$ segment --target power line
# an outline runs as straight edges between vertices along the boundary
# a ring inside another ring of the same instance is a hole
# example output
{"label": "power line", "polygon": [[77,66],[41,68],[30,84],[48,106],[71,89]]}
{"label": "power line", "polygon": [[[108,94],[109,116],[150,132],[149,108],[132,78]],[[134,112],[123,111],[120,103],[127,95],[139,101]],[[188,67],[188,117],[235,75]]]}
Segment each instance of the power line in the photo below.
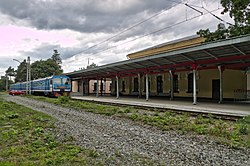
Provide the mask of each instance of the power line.
{"label": "power line", "polygon": [[[186,20],[184,20],[174,24],[168,26],[157,30],[143,35],[130,40],[114,46],[107,48],[95,53],[89,54],[90,55],[95,55],[99,53],[105,52],[116,47],[132,42],[137,40],[151,35],[165,30],[181,24],[192,20],[202,16],[202,15],[199,15],[192,17]],[[214,12],[220,10],[220,8],[216,9],[202,14],[205,15],[209,14],[209,12]],[[104,55],[103,57],[105,57]]]}
{"label": "power line", "polygon": [[[69,57],[71,57],[79,54],[84,53],[89,50],[98,46],[108,41],[109,41],[114,38],[134,28],[150,20],[155,17],[159,16],[160,15],[168,10],[169,10],[168,6],[167,8],[165,8],[159,12],[158,12],[155,14],[151,16],[146,19],[135,24],[130,27],[127,28],[118,33],[113,36],[111,36],[111,37],[104,40],[84,50],[74,54]],[[175,6],[171,6],[174,7],[178,5],[173,5]]]}

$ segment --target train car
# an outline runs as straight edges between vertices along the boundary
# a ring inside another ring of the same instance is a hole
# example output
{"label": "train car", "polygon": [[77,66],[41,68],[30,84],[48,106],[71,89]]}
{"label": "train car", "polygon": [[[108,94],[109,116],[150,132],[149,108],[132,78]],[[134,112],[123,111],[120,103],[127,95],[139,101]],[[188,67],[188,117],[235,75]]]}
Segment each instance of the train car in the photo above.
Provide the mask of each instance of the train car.
{"label": "train car", "polygon": [[[63,95],[69,95],[71,91],[71,82],[69,77],[67,76],[50,76],[52,77],[48,77],[34,80],[31,81],[31,92],[32,94],[36,94],[48,96],[55,96],[55,97]],[[23,82],[21,83],[12,84],[10,87],[10,90],[26,91],[27,83],[28,82]]]}

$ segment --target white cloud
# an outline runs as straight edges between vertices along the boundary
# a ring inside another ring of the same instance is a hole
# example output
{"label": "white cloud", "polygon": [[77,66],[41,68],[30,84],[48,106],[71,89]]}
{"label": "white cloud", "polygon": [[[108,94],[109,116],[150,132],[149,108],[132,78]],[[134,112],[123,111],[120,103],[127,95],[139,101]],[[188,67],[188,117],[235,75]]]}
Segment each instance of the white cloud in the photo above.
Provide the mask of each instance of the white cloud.
{"label": "white cloud", "polygon": [[[21,60],[29,56],[33,61],[41,58],[46,59],[52,55],[54,49],[58,49],[63,59],[63,68],[65,72],[77,70],[82,67],[87,67],[88,58],[91,58],[90,63],[94,62],[99,65],[125,60],[127,54],[158,44],[186,36],[193,35],[200,29],[210,28],[214,30],[219,22],[212,16],[207,14],[173,27],[169,26],[193,17],[199,15],[199,13],[181,4],[177,5],[166,0],[126,0],[126,2],[121,0],[104,0],[76,0],[72,1],[66,0],[42,0],[38,1],[28,0],[27,1],[17,0],[8,1],[4,0],[0,0],[0,58],[1,74],[10,65],[17,66],[13,62],[13,58]],[[111,39],[107,42],[100,44],[99,43],[111,37],[125,29],[167,8],[169,9],[158,16],[118,36]],[[219,0],[204,1],[192,0],[187,3],[199,6],[204,7],[210,10],[217,9]],[[136,38],[141,36],[168,26],[165,30],[143,38],[136,40]],[[215,14],[228,21],[229,17],[220,14],[221,10],[217,10]],[[97,44],[96,48],[87,49]],[[196,8],[202,11],[205,13],[203,8]],[[107,50],[110,46],[115,48]],[[174,4],[175,7],[171,8]]]}

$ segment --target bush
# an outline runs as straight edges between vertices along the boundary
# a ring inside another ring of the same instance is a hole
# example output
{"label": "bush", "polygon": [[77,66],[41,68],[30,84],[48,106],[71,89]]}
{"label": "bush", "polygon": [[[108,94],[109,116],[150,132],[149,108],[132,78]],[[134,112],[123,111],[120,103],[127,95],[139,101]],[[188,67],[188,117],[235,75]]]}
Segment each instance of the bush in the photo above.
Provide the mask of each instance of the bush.
{"label": "bush", "polygon": [[68,96],[59,96],[58,99],[59,103],[63,103],[61,104],[65,103],[68,103],[70,99],[70,97]]}

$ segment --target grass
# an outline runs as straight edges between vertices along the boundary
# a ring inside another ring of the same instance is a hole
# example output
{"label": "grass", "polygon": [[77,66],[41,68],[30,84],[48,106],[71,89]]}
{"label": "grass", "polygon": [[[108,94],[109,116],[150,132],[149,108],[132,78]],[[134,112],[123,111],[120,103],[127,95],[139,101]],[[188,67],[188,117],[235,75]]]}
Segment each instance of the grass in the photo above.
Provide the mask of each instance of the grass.
{"label": "grass", "polygon": [[182,134],[186,134],[205,135],[211,136],[220,143],[228,145],[233,148],[244,147],[250,148],[250,116],[244,118],[237,121],[231,121],[219,119],[214,118],[211,114],[208,118],[200,116],[194,117],[188,114],[189,113],[178,114],[171,112],[161,112],[157,110],[151,110],[153,111],[146,110],[136,109],[132,107],[125,107],[111,106],[98,104],[76,100],[72,100],[68,97],[50,98],[35,96],[27,96],[31,98],[48,102],[66,107],[70,107],[80,109],[98,114],[103,114],[109,116],[117,116],[130,119],[134,121],[141,122],[148,125],[155,126],[162,130],[173,130],[178,132]]}
{"label": "grass", "polygon": [[[55,128],[54,124],[56,120],[48,115],[38,112],[12,102],[6,102],[0,96],[0,166],[17,166],[50,165],[88,165],[99,165],[97,166],[108,165],[111,163],[119,165],[125,160],[135,160],[140,165],[159,165],[158,162],[140,155],[131,153],[129,156],[122,156],[118,150],[116,154],[109,154],[108,157],[102,153],[92,149],[87,149],[74,145],[74,138],[67,134],[64,139],[60,141],[55,138]],[[40,97],[34,97],[37,99],[45,101],[49,101],[55,104],[62,104],[63,101],[72,102],[71,100]],[[94,110],[90,104],[84,107],[92,111],[101,107],[102,107],[105,115],[110,115],[106,113],[114,108],[112,107],[105,111],[105,106],[101,106],[97,105]],[[77,106],[77,108],[81,108],[83,104]],[[121,114],[121,109],[117,111]],[[126,112],[127,108],[122,111]],[[136,159],[133,157],[136,156]]]}
{"label": "grass", "polygon": [[0,98],[0,157],[0,165],[8,166],[17,165],[76,165],[105,165],[98,159],[99,155],[96,151],[81,148],[72,144],[72,139],[66,139],[62,142],[57,141],[53,133],[55,120],[49,116],[39,112],[34,111],[25,107],[9,102],[4,101]]}

